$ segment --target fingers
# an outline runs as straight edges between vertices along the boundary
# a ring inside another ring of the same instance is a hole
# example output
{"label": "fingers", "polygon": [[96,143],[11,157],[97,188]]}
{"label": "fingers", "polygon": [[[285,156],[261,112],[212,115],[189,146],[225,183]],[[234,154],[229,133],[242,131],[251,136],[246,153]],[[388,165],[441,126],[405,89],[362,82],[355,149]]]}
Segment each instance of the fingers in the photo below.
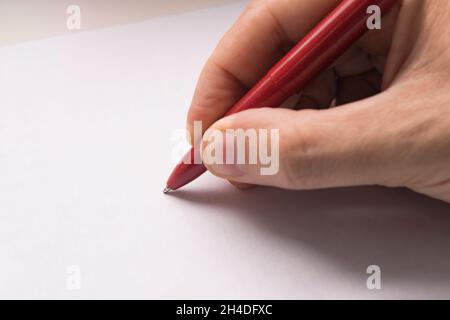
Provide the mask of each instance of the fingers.
{"label": "fingers", "polygon": [[296,110],[303,109],[324,109],[329,107],[336,96],[337,91],[336,80],[336,75],[334,69],[329,69],[323,72],[309,83],[302,91],[299,99],[296,105]]}
{"label": "fingers", "polygon": [[[338,108],[318,111],[308,110],[298,111],[283,109],[262,109],[246,111],[220,120],[211,127],[224,133],[226,129],[264,129],[279,129],[279,146],[273,144],[274,137],[269,134],[267,149],[271,151],[271,162],[266,161],[249,164],[252,151],[248,142],[245,149],[246,163],[222,164],[206,161],[205,164],[210,171],[217,176],[241,183],[268,185],[291,189],[307,189],[374,184],[395,185],[398,180],[396,174],[400,171],[392,164],[397,164],[399,155],[398,145],[394,144],[392,137],[399,135],[394,129],[384,130],[385,121],[396,122],[387,119],[390,107],[396,103],[392,93],[384,93],[372,98]],[[209,158],[205,153],[206,148],[214,143],[207,139],[204,143],[205,148],[203,153],[204,159]],[[229,155],[230,149],[228,144],[224,153]],[[239,153],[235,142],[233,153]],[[257,141],[262,141],[259,135]],[[231,139],[225,137],[226,142]],[[264,174],[262,168],[266,169]]]}
{"label": "fingers", "polygon": [[207,62],[200,76],[187,118],[187,127],[192,137],[193,129],[193,122],[199,120],[203,121],[203,128],[207,128],[224,114],[229,108],[233,106],[246,91],[267,72],[270,67],[284,55],[289,47],[300,39],[322,18],[335,7],[339,0],[325,0],[317,1],[299,0],[295,1],[285,0],[261,0],[252,2],[236,23],[221,41]]}
{"label": "fingers", "polygon": [[[302,92],[298,101],[295,109],[326,109],[335,101],[336,105],[340,105],[364,99],[372,96],[380,92],[381,88],[382,76],[372,64],[371,70],[353,75],[344,77],[340,77],[336,76],[337,72],[330,68],[321,74],[308,84]],[[346,70],[345,74],[349,75],[352,68],[356,72],[362,70],[353,67]],[[340,70],[345,70],[343,65]],[[369,68],[365,66],[363,70]]]}
{"label": "fingers", "polygon": [[369,71],[355,76],[352,76],[338,79],[338,93],[336,99],[336,104],[341,105],[356,101],[361,100],[374,95],[380,92],[381,88],[382,76],[377,70],[373,69]]}
{"label": "fingers", "polygon": [[373,68],[373,63],[370,58],[370,55],[356,46],[353,46],[342,55],[334,64],[334,68],[338,77],[347,77],[352,76],[366,72]]}

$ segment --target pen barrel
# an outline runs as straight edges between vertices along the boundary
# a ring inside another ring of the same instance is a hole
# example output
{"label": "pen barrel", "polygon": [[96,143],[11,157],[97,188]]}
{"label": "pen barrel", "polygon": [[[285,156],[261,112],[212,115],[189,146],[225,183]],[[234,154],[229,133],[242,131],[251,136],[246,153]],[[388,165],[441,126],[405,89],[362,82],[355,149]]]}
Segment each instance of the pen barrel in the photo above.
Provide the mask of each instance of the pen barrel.
{"label": "pen barrel", "polygon": [[293,48],[289,52],[286,56],[270,69],[266,76],[231,108],[226,115],[228,115],[252,108],[271,107],[278,107],[288,98],[294,94],[300,92],[302,88],[318,74],[327,68],[353,44],[368,31],[367,20],[370,16],[367,9],[372,5],[377,5],[383,14],[390,10],[397,0],[344,0],[333,11]]}

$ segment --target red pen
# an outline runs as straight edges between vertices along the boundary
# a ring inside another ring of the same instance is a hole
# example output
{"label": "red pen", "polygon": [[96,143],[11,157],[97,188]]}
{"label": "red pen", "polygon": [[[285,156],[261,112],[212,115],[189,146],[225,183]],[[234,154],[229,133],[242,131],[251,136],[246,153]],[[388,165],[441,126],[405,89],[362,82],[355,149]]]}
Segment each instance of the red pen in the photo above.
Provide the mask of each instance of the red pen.
{"label": "red pen", "polygon": [[[367,31],[368,7],[372,5],[379,6],[383,15],[391,9],[397,0],[344,0],[276,64],[272,67],[266,75],[227,112],[225,116],[252,108],[271,107],[278,107],[288,98],[299,91],[311,80],[322,71],[326,69]],[[203,164],[195,164],[194,159],[195,152],[200,152],[192,148],[183,158],[175,168],[168,180],[164,193],[178,189],[194,180],[207,170]]]}

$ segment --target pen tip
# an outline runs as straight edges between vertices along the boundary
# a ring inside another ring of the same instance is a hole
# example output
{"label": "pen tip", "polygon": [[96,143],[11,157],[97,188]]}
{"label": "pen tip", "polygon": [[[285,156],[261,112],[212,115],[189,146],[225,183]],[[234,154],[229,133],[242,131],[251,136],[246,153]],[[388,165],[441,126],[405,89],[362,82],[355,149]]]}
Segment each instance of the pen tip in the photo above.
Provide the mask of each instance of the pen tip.
{"label": "pen tip", "polygon": [[165,187],[163,191],[164,194],[167,194],[171,192],[173,190],[171,188],[167,187]]}

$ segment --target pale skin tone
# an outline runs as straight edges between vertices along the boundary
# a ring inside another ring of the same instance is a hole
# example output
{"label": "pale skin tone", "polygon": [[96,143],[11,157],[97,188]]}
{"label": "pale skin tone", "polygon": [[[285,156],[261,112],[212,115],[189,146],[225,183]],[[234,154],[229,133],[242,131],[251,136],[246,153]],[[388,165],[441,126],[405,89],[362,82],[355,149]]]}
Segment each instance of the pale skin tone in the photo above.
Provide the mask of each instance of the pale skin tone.
{"label": "pale skin tone", "polygon": [[[188,116],[187,125],[192,134],[193,120],[203,120],[203,127],[223,130],[227,128],[280,128],[280,170],[275,176],[261,176],[256,165],[239,165],[240,173],[233,176],[227,173],[234,171],[219,165],[206,165],[212,173],[226,178],[241,187],[249,185],[268,185],[289,189],[312,189],[347,186],[378,185],[393,187],[405,187],[428,196],[450,202],[450,27],[450,0],[402,0],[382,21],[382,30],[369,32],[328,70],[322,73],[303,90],[293,109],[261,109],[245,111],[222,119],[224,113],[282,56],[337,4],[340,0],[254,0],[220,42],[201,73]],[[338,107],[329,108],[334,99]]]}

